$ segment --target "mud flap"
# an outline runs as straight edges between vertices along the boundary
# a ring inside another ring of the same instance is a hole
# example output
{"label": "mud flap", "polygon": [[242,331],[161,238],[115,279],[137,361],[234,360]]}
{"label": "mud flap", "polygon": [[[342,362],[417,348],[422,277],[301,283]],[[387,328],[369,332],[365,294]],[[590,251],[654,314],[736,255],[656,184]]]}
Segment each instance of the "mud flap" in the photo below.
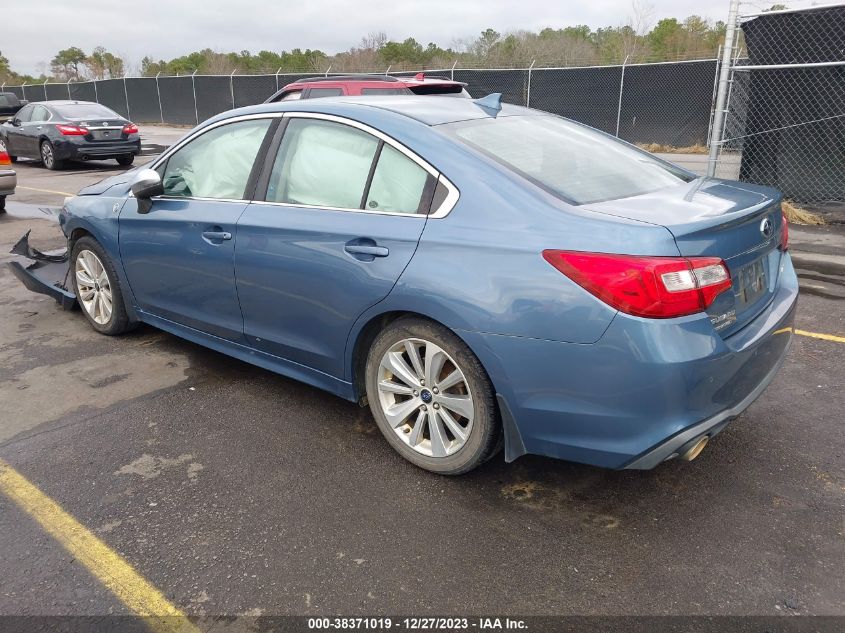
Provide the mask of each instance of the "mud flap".
{"label": "mud flap", "polygon": [[72,310],[76,304],[76,298],[73,292],[68,289],[69,256],[65,248],[63,252],[49,253],[44,253],[30,246],[29,237],[31,231],[28,232],[17,242],[10,252],[36,261],[26,267],[15,261],[7,263],[14,275],[31,291],[53,297],[65,310]]}

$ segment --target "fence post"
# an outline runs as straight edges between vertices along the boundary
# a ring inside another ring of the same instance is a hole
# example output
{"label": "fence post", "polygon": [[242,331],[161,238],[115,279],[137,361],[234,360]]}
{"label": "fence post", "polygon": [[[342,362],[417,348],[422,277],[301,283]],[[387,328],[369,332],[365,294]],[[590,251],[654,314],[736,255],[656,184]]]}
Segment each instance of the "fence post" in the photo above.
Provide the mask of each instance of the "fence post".
{"label": "fence post", "polygon": [[729,12],[726,30],[725,44],[722,51],[722,61],[719,76],[719,83],[711,133],[707,171],[707,177],[714,177],[720,148],[721,134],[727,102],[727,93],[732,61],[731,57],[738,19],[739,0],[730,0]]}
{"label": "fence post", "polygon": [[392,64],[388,66],[384,74],[385,74],[386,77],[388,75],[391,68],[392,68]]}
{"label": "fence post", "polygon": [[95,100],[98,104],[99,102],[97,86],[97,81],[95,78],[93,81],[95,93]]}
{"label": "fence post", "polygon": [[124,87],[124,91],[126,103],[127,111],[127,119],[131,121],[131,114],[128,96],[127,84],[126,79],[126,74],[124,74],[123,79]]}
{"label": "fence post", "polygon": [[159,76],[162,71],[158,71],[155,78],[159,107],[160,111],[161,123],[164,124],[163,110],[162,106],[161,95],[159,84]]}
{"label": "fence post", "polygon": [[276,72],[275,75],[276,90],[278,93],[279,87],[279,74],[283,67],[279,67]]}
{"label": "fence post", "polygon": [[619,135],[619,132],[621,116],[621,111],[623,94],[624,84],[624,80],[626,65],[630,55],[626,55],[622,65],[620,84],[618,104],[617,114],[616,129],[616,133],[615,135],[618,139]]}
{"label": "fence post", "polygon": [[21,86],[22,95],[24,100],[26,100],[26,95],[25,88],[27,84],[27,81],[24,81],[24,82]]}
{"label": "fence post", "polygon": [[535,64],[536,60],[532,60],[531,64],[528,70],[528,78],[526,96],[526,107],[530,107],[531,82],[532,76],[532,71]]}
{"label": "fence post", "polygon": [[198,106],[196,93],[195,80],[195,76],[197,69],[191,74],[192,84],[192,88],[193,96],[195,104],[195,114],[196,124],[198,125],[199,122],[198,117]]}
{"label": "fence post", "polygon": [[326,77],[327,77],[332,67],[331,63],[325,72],[324,75]]}
{"label": "fence post", "polygon": [[453,64],[451,68],[450,77],[451,80],[454,81],[454,74],[455,68],[458,62],[458,59],[455,59]]}
{"label": "fence post", "polygon": [[68,79],[67,84],[68,99],[70,100],[72,99],[71,94],[70,86],[71,82],[71,79]]}
{"label": "fence post", "polygon": [[708,149],[710,145],[710,139],[712,132],[713,119],[715,111],[715,105],[717,92],[719,71],[720,66],[719,61],[722,46],[721,42],[717,49],[717,54],[715,58],[716,62],[716,69],[714,75],[713,89],[711,95],[711,110],[708,124],[708,128],[706,142]]}
{"label": "fence post", "polygon": [[[230,87],[232,103],[232,107],[234,110],[235,106],[234,88],[233,85],[233,77],[236,71],[236,69],[235,68],[230,75]],[[196,104],[196,100],[195,98],[195,102]]]}
{"label": "fence post", "polygon": [[46,87],[49,80],[50,79],[45,79],[44,84],[43,82],[44,100],[47,101],[48,99],[48,97]]}

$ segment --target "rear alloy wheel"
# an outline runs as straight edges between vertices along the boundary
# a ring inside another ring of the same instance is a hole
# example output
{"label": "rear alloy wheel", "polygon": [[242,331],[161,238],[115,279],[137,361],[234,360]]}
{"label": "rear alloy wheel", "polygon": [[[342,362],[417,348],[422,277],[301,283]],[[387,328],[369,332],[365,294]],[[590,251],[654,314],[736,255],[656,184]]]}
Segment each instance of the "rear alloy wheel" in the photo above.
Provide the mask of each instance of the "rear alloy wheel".
{"label": "rear alloy wheel", "polygon": [[128,155],[123,155],[116,158],[117,163],[122,166],[129,166],[133,164],[135,158],[135,154],[126,154]]}
{"label": "rear alloy wheel", "polygon": [[41,158],[45,167],[50,170],[57,170],[62,168],[63,162],[55,157],[53,145],[49,141],[45,140],[41,142],[40,149]]}
{"label": "rear alloy wheel", "polygon": [[382,432],[393,447],[404,457],[416,465],[436,473],[453,475],[467,472],[490,458],[497,450],[500,431],[490,383],[479,361],[461,340],[446,328],[421,319],[403,319],[393,323],[375,339],[368,358],[366,377],[368,399],[374,416]]}
{"label": "rear alloy wheel", "polygon": [[119,334],[132,328],[126,313],[118,278],[104,250],[93,238],[87,236],[81,238],[74,243],[71,259],[71,269],[74,290],[79,304],[88,321],[98,331],[107,335]]}

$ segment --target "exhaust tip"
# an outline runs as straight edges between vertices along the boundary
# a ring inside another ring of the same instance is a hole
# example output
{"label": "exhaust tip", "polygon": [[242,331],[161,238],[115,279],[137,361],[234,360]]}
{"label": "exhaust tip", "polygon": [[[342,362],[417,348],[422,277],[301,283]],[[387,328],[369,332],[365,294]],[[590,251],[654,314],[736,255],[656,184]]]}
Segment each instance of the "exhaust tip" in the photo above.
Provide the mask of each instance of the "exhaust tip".
{"label": "exhaust tip", "polygon": [[698,457],[706,446],[709,440],[709,437],[705,435],[700,438],[696,441],[685,451],[680,456],[680,458],[685,461],[692,461]]}

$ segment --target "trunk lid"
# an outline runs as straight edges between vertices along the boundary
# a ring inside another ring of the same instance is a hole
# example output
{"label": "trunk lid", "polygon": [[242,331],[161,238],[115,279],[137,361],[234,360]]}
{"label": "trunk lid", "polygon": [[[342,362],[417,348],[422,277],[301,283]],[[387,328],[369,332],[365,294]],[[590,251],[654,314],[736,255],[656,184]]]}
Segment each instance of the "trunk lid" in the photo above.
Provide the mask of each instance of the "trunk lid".
{"label": "trunk lid", "polygon": [[722,293],[708,310],[712,323],[722,336],[728,336],[754,319],[770,302],[775,292],[781,257],[780,242],[782,219],[780,203],[783,196],[774,189],[745,183],[699,178],[683,185],[628,198],[585,205],[591,211],[662,225],[672,233],[680,254],[684,256],[710,256],[723,258],[730,271],[733,285],[731,291]]}

